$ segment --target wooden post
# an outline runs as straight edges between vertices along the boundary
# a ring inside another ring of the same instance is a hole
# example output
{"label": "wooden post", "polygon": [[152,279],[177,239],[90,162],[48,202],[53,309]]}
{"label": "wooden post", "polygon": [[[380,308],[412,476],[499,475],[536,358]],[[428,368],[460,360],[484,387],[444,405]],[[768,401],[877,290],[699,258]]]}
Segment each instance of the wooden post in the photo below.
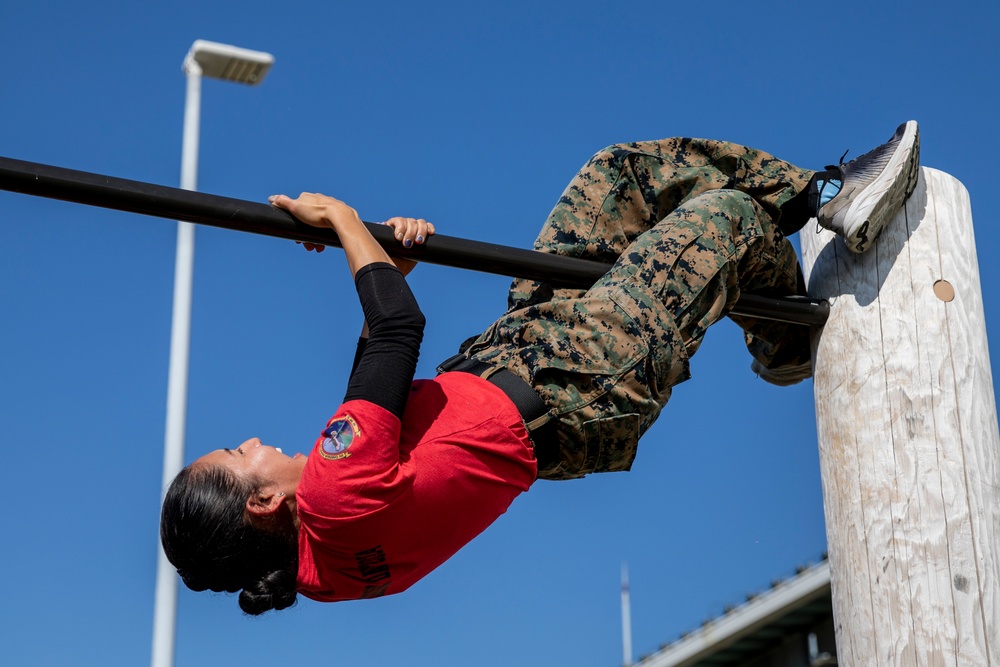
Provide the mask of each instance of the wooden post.
{"label": "wooden post", "polygon": [[968,191],[954,177],[923,167],[916,191],[869,252],[854,256],[832,233],[801,232],[805,269],[810,296],[832,300],[829,321],[814,341],[816,407],[839,665],[965,665],[978,667],[1000,664],[1000,445]]}

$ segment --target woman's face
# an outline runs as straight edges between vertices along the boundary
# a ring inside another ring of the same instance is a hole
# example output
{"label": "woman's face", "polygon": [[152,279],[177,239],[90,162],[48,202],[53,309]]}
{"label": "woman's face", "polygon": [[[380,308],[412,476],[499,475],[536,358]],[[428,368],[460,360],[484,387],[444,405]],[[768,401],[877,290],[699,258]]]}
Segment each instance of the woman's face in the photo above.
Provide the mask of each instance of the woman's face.
{"label": "woman's face", "polygon": [[242,478],[255,477],[261,481],[265,487],[277,487],[276,491],[292,498],[299,483],[307,458],[301,454],[290,456],[283,454],[280,449],[262,444],[258,438],[253,438],[244,442],[234,449],[225,448],[214,451],[196,460],[193,465],[206,464],[224,467]]}

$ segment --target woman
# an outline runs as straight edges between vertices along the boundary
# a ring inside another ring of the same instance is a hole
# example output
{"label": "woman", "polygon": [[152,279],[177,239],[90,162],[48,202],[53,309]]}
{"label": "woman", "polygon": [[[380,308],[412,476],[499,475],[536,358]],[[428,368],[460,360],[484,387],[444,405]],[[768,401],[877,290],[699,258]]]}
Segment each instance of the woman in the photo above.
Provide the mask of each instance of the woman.
{"label": "woman", "polygon": [[[855,252],[865,251],[915,186],[919,148],[916,122],[902,124],[889,142],[848,163],[819,172],[805,171],[760,151],[724,142],[684,139],[616,145],[596,154],[572,181],[546,222],[534,249],[615,263],[612,269],[588,290],[562,289],[530,280],[513,281],[507,313],[442,367],[436,379],[412,382],[424,321],[403,275],[413,264],[390,259],[347,204],[319,194],[270,197],[271,203],[310,225],[334,228],[344,246],[366,321],[344,402],[326,425],[309,457],[289,457],[255,439],[202,456],[176,477],[164,501],[160,533],[166,553],[190,589],[241,592],[239,605],[249,615],[290,606],[298,593],[322,602],[366,598],[404,591],[485,529],[537,478],[561,479],[630,468],[639,438],[657,418],[674,385],[689,377],[688,362],[710,325],[728,313],[742,291],[783,295],[804,293],[795,253],[784,236],[800,229],[811,216],[838,232]],[[790,385],[811,375],[808,333],[804,327],[740,318],[755,371],[768,382]],[[388,222],[404,246],[423,243],[435,229],[423,220],[395,218]]]}

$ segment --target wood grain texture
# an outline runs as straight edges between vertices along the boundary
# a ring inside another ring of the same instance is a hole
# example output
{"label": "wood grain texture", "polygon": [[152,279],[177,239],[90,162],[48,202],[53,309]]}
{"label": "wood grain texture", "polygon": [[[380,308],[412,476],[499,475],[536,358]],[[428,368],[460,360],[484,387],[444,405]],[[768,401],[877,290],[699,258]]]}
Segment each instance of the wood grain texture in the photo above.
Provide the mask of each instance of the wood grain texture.
{"label": "wood grain texture", "polygon": [[[814,388],[840,665],[939,665],[1000,666],[1000,563],[997,553],[1000,530],[1000,442],[968,193],[958,181],[943,172],[922,168],[916,191],[869,252],[854,256],[832,232],[811,233],[811,224],[802,233],[803,260],[810,296],[831,300],[830,321],[814,338]],[[945,279],[955,291],[950,302],[939,296],[933,285]]]}

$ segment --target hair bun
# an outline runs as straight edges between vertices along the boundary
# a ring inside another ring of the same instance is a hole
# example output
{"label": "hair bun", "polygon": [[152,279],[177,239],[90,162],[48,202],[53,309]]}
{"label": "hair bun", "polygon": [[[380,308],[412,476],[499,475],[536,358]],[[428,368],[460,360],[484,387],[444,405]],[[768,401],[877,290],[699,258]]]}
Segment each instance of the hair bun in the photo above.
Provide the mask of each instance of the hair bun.
{"label": "hair bun", "polygon": [[276,570],[267,574],[258,581],[244,588],[239,597],[239,605],[244,612],[251,615],[260,615],[272,609],[281,610],[292,606],[296,601],[296,576],[288,570]]}

